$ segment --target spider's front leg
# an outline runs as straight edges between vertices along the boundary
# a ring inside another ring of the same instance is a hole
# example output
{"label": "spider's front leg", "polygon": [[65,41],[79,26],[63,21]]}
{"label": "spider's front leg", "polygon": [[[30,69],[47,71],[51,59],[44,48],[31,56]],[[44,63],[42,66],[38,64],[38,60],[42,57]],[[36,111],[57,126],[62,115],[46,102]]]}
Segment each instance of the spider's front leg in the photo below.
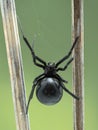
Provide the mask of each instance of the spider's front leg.
{"label": "spider's front leg", "polygon": [[65,71],[66,68],[67,70],[67,68],[71,62],[72,62],[74,58],[71,58],[63,68],[60,67],[56,69],[57,73],[59,71]]}
{"label": "spider's front leg", "polygon": [[[36,56],[34,51],[30,44],[29,43],[26,37],[23,35],[23,39],[30,50],[32,55],[34,64],[39,67],[44,68],[46,66],[46,62],[37,56]],[[37,61],[41,63],[42,64],[37,63]]]}
{"label": "spider's front leg", "polygon": [[69,55],[71,55],[74,48],[79,38],[79,36],[77,37],[76,38],[71,48],[66,56],[65,56],[56,63],[56,68],[63,62],[71,56]]}
{"label": "spider's front leg", "polygon": [[[27,46],[31,52],[33,59],[34,64],[39,67],[44,68],[46,66],[46,62],[39,57],[35,55],[35,53],[28,40],[25,36],[23,32],[22,27],[18,16],[17,19],[19,24],[20,30],[22,34],[23,39]],[[39,63],[37,63],[38,60]]]}

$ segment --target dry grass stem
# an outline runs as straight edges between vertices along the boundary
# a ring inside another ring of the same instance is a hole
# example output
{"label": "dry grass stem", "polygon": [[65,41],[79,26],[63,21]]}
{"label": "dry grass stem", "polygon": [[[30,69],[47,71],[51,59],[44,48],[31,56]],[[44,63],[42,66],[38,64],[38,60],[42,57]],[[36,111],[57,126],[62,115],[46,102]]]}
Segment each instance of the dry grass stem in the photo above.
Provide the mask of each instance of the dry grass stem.
{"label": "dry grass stem", "polygon": [[74,130],[84,130],[84,25],[83,21],[84,17],[83,12],[83,0],[72,0],[72,32],[73,38],[74,40],[76,36],[79,35],[80,37],[78,41],[78,43],[75,49],[74,50],[74,54],[73,54],[75,58],[74,62],[73,63],[73,81],[74,93],[80,97],[80,100],[78,101],[74,100],[73,104],[74,108],[73,106],[74,112]]}
{"label": "dry grass stem", "polygon": [[23,70],[22,61],[20,45],[18,30],[17,24],[17,20],[16,13],[15,4],[14,0],[0,0],[1,11],[3,24],[5,38],[7,54],[9,69],[11,82],[12,90],[12,94],[14,106],[16,121],[17,130],[30,130],[28,117],[25,113],[26,109],[26,99],[25,90],[24,81]]}

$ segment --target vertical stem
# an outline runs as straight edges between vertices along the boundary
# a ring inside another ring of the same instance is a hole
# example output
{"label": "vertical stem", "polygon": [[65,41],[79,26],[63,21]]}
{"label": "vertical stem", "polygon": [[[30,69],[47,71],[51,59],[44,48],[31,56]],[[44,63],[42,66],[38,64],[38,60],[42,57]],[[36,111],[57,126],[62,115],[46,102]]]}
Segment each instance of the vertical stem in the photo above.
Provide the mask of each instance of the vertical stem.
{"label": "vertical stem", "polygon": [[24,81],[23,70],[22,61],[20,45],[18,30],[17,23],[16,15],[15,4],[14,0],[0,0],[1,11],[2,15],[3,24],[5,37],[6,46],[8,62],[10,75],[12,89],[12,93],[14,106],[16,121],[17,130],[30,130],[28,116],[24,113],[26,113],[26,101],[25,88]]}
{"label": "vertical stem", "polygon": [[72,28],[73,40],[77,35],[80,36],[79,41],[78,39],[78,43],[74,51],[74,55],[75,59],[73,63],[73,81],[74,93],[81,98],[80,99],[79,101],[74,100],[73,102],[74,116],[74,130],[84,130],[84,29],[83,16],[84,18],[83,13],[83,0],[72,0]]}

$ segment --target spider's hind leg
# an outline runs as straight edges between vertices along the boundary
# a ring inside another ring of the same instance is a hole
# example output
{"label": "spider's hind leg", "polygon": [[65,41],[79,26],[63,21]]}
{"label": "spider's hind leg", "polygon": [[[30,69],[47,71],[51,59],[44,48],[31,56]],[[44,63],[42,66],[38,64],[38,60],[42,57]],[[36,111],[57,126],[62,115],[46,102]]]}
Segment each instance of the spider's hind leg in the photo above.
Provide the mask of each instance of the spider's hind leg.
{"label": "spider's hind leg", "polygon": [[78,100],[79,100],[79,97],[75,95],[71,92],[63,85],[61,83],[61,86],[65,92],[66,92],[74,98]]}
{"label": "spider's hind leg", "polygon": [[26,115],[28,112],[28,110],[30,102],[33,97],[35,88],[37,84],[36,82],[35,84],[33,84],[31,92],[29,96],[28,102],[26,108]]}
{"label": "spider's hind leg", "polygon": [[35,88],[37,84],[40,80],[44,78],[44,73],[35,78],[34,82],[33,83],[31,91],[29,97],[28,102],[26,108],[26,115],[28,112],[28,110],[30,102],[33,97]]}

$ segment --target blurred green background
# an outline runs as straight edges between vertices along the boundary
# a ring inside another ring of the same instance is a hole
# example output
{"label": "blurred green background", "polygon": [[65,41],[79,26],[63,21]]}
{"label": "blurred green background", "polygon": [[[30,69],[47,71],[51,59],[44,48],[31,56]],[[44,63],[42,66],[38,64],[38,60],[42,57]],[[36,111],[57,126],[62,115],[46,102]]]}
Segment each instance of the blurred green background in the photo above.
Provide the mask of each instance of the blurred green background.
{"label": "blurred green background", "polygon": [[[56,61],[65,55],[68,51],[71,45],[71,0],[23,0],[17,0],[16,5],[17,13],[20,18],[22,24],[23,30],[32,45],[33,38],[35,40],[34,47],[37,55],[41,57],[47,61]],[[98,0],[89,1],[91,0],[84,0],[84,13],[85,47],[85,130],[98,130],[98,94],[97,96],[98,90],[98,82],[97,84],[98,74],[97,70],[98,64],[98,57],[96,60],[98,48],[97,42],[98,44],[98,29],[97,25],[98,21]],[[34,98],[31,102],[29,110],[30,118],[31,130],[69,130],[73,130],[73,119],[72,98],[65,92],[62,100],[56,105],[49,107],[45,106],[38,102],[38,101],[35,95]],[[0,130],[15,130],[16,128],[14,114],[12,97],[10,81],[8,66],[7,60],[5,43],[2,25],[2,20],[0,14]],[[23,61],[25,81],[27,93],[27,98],[31,89],[33,79],[43,71],[33,65],[31,55],[28,49],[22,39],[21,34],[20,35]],[[66,85],[72,91],[72,83],[71,64],[68,69],[64,72],[60,73],[65,79],[70,82]]]}

